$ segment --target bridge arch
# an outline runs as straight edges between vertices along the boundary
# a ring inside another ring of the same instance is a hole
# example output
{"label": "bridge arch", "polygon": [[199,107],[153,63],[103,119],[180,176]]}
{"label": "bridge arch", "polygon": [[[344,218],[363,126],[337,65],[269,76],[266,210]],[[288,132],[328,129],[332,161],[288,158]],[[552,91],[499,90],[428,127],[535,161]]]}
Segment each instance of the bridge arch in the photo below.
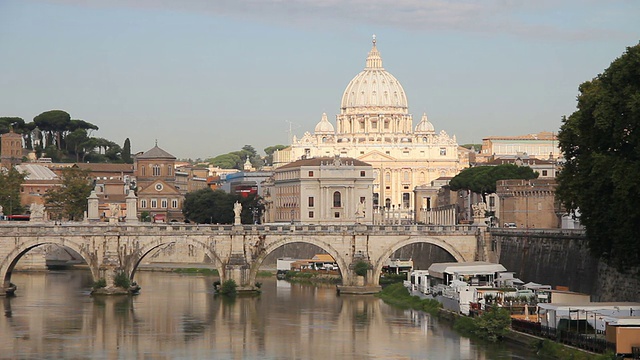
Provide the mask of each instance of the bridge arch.
{"label": "bridge arch", "polygon": [[18,243],[4,258],[0,260],[0,278],[3,282],[5,288],[9,286],[13,269],[20,259],[31,250],[37,247],[45,245],[55,245],[68,248],[79,254],[88,265],[94,281],[99,278],[96,256],[90,254],[86,251],[86,247],[68,239],[62,238],[42,238],[36,240],[30,239],[26,241]]}
{"label": "bridge arch", "polygon": [[338,265],[343,281],[348,273],[349,264],[336,248],[327,242],[312,236],[297,237],[294,235],[284,237],[272,242],[267,242],[266,246],[262,249],[252,261],[251,270],[249,276],[251,283],[254,283],[257,275],[258,270],[268,255],[280,247],[292,243],[303,243],[315,245],[327,252],[335,259]]}
{"label": "bridge arch", "polygon": [[377,286],[379,283],[379,276],[386,261],[391,255],[401,248],[405,246],[417,243],[428,243],[437,246],[452,255],[457,262],[463,262],[467,260],[464,257],[455,247],[443,240],[437,237],[414,237],[393,243],[390,247],[383,251],[379,257],[372,263],[374,278],[372,280]]}
{"label": "bridge arch", "polygon": [[224,279],[224,267],[220,257],[216,253],[211,251],[209,247],[205,242],[188,237],[184,237],[179,239],[172,238],[170,239],[157,238],[153,241],[142,245],[135,254],[133,259],[132,259],[130,271],[130,280],[133,280],[136,272],[140,264],[145,257],[155,251],[172,244],[188,245],[192,245],[211,259],[213,260],[219,273],[221,279]]}

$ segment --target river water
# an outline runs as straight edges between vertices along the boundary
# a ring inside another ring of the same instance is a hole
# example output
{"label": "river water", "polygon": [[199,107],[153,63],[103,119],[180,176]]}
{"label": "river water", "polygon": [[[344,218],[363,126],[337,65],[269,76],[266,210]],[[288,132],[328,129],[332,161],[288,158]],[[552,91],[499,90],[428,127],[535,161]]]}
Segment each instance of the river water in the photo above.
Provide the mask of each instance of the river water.
{"label": "river water", "polygon": [[35,273],[13,273],[12,282],[18,285],[17,297],[1,298],[5,315],[0,318],[0,358],[26,359],[335,359],[530,359],[533,355],[527,351],[506,345],[491,345],[479,344],[456,334],[449,325],[420,312],[394,308],[372,296],[337,296],[334,286],[316,286],[292,284],[271,278],[263,279],[262,295],[254,297],[241,297],[231,300],[215,296],[212,289],[213,277],[154,272],[137,272],[136,279],[143,289],[139,295],[132,297],[93,297],[89,296],[91,281],[89,271],[73,270]]}

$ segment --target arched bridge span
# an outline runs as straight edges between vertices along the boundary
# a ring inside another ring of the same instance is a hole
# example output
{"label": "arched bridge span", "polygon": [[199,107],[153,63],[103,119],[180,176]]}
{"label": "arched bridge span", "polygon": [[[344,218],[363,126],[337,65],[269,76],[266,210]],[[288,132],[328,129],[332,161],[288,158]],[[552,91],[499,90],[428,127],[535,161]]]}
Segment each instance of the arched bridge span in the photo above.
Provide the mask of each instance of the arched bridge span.
{"label": "arched bridge span", "polygon": [[[477,253],[476,228],[469,226],[430,226],[408,225],[385,226],[359,225],[200,225],[178,224],[132,224],[118,225],[102,223],[88,224],[80,223],[58,225],[48,224],[15,223],[1,225],[0,238],[0,278],[3,282],[0,291],[1,295],[8,288],[13,268],[21,256],[33,248],[45,244],[55,244],[71,248],[85,259],[91,270],[94,280],[104,278],[109,286],[113,286],[113,279],[116,273],[125,272],[132,280],[138,266],[143,258],[155,250],[172,243],[187,244],[206,255],[218,265],[222,280],[233,279],[238,284],[240,290],[253,290],[258,268],[267,255],[279,247],[294,242],[310,243],[320,247],[336,259],[343,277],[343,286],[377,287],[379,272],[385,260],[396,250],[406,245],[419,242],[427,242],[438,246],[449,252],[457,261],[473,261]],[[365,261],[371,264],[372,269],[365,278],[356,275],[353,270],[353,264],[359,261]]]}

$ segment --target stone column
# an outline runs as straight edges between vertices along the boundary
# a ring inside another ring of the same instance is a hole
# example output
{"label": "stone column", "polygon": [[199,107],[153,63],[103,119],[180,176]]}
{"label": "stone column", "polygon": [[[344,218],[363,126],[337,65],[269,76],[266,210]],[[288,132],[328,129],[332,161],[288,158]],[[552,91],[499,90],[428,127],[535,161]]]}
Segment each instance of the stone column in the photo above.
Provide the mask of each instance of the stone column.
{"label": "stone column", "polygon": [[88,200],[88,204],[87,219],[90,221],[98,221],[100,220],[99,211],[99,200],[95,192],[95,190],[92,190],[90,196],[86,199]]}
{"label": "stone column", "polygon": [[127,213],[125,221],[128,223],[136,223],[138,222],[137,211],[137,198],[135,195],[133,190],[129,190],[129,192],[125,200],[126,205]]}

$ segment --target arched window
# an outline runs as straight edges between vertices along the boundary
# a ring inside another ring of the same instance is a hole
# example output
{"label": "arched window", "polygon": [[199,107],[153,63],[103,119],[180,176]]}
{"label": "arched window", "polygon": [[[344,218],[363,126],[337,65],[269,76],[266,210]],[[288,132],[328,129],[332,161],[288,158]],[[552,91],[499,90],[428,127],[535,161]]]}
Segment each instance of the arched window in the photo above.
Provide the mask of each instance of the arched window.
{"label": "arched window", "polygon": [[153,167],[153,176],[160,176],[160,166],[156,164],[154,164]]}
{"label": "arched window", "polygon": [[341,207],[341,194],[339,191],[335,191],[333,195],[333,207],[337,207],[337,208]]}
{"label": "arched window", "polygon": [[391,206],[391,202],[390,198],[386,198],[385,201],[385,206],[388,210]]}
{"label": "arched window", "polygon": [[141,168],[141,174],[142,176],[146,176],[146,166],[143,165]]}

